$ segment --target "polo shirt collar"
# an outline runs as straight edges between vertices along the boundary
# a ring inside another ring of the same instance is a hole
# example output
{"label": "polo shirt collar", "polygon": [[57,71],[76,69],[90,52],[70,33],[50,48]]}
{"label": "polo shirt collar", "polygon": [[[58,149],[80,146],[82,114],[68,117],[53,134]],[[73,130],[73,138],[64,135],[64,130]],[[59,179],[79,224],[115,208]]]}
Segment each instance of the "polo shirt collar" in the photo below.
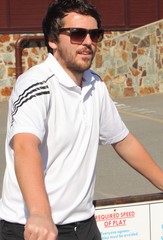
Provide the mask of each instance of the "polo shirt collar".
{"label": "polo shirt collar", "polygon": [[57,78],[59,82],[63,85],[67,87],[73,87],[77,85],[75,83],[71,78],[65,71],[55,58],[50,52],[48,55],[47,62],[48,66],[50,69],[54,74]]}

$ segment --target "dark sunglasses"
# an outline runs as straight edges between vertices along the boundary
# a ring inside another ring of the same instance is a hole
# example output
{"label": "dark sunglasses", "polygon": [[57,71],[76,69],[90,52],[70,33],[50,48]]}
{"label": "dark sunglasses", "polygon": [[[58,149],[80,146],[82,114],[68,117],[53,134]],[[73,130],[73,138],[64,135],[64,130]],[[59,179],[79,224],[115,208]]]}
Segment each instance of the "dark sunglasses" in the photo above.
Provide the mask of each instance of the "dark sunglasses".
{"label": "dark sunglasses", "polygon": [[103,39],[104,31],[103,29],[90,29],[90,30],[82,28],[61,28],[59,31],[59,33],[68,33],[68,34],[70,37],[71,43],[74,44],[81,44],[84,40],[86,38],[87,34],[89,34],[92,41],[98,43],[96,42],[100,42]]}

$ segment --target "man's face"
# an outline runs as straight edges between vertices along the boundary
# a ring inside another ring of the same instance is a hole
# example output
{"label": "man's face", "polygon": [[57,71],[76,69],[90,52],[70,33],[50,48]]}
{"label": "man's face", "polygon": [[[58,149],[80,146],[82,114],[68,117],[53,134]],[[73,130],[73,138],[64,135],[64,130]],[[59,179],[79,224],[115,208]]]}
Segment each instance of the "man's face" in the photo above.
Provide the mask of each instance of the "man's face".
{"label": "man's face", "polygon": [[[59,42],[54,44],[57,46],[54,50],[54,55],[57,60],[68,74],[72,75],[76,74],[80,74],[82,73],[90,67],[96,51],[97,45],[97,43],[93,42],[92,41],[89,34],[87,34],[85,39],[84,39],[82,43],[78,44],[75,44],[71,42],[69,34],[60,33],[59,36]],[[63,20],[63,24],[62,28],[76,28],[93,29],[97,29],[97,23],[95,19],[93,17],[89,16],[82,15],[74,12],[70,12]]]}

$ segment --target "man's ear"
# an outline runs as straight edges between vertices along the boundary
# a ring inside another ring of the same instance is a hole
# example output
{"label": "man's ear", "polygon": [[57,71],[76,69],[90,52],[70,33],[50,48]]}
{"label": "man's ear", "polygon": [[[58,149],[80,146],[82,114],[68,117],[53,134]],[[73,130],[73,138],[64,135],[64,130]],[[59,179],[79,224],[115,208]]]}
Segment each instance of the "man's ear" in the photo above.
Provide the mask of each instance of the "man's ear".
{"label": "man's ear", "polygon": [[55,42],[49,41],[48,43],[51,48],[55,51],[57,48],[57,46]]}

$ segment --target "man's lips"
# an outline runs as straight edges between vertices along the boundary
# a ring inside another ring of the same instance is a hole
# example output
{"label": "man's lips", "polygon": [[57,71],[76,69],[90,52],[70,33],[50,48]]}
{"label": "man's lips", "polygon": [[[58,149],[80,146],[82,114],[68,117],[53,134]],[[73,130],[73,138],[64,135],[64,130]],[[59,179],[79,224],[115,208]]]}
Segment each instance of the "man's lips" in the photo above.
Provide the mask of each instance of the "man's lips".
{"label": "man's lips", "polygon": [[92,52],[80,52],[77,54],[84,55],[92,55]]}
{"label": "man's lips", "polygon": [[81,56],[85,57],[92,58],[93,54],[93,52],[91,51],[80,51],[77,53]]}
{"label": "man's lips", "polygon": [[93,51],[90,49],[83,49],[79,51],[78,50],[78,54],[85,55],[93,55]]}

